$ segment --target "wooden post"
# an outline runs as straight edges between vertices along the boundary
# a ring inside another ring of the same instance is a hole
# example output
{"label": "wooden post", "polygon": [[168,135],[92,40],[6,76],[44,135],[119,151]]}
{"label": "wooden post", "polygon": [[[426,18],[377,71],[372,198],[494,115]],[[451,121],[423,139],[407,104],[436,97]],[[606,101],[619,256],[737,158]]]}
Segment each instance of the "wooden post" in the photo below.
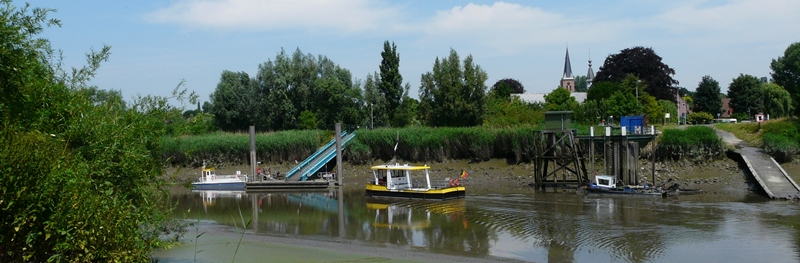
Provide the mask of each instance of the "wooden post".
{"label": "wooden post", "polygon": [[250,127],[249,125],[250,143],[250,154],[251,172],[251,176],[249,180],[254,180],[255,176],[257,176],[256,173],[256,167],[257,165],[256,160],[255,131],[255,127],[251,125]]}
{"label": "wooden post", "polygon": [[653,180],[652,183],[654,187],[656,184],[655,170],[656,152],[657,147],[656,146],[657,142],[657,138],[655,134],[655,130],[653,126],[652,129],[652,145],[651,143],[652,149],[651,163],[652,175]]}
{"label": "wooden post", "polygon": [[595,166],[594,161],[595,163],[594,152],[595,152],[594,145],[594,139],[593,141],[594,133],[594,129],[593,125],[590,129],[590,141],[589,139],[590,145],[590,155],[591,167],[591,171],[590,173],[595,171]]}
{"label": "wooden post", "polygon": [[336,153],[336,160],[337,172],[336,176],[338,181],[338,185],[342,185],[343,168],[342,167],[342,148],[341,127],[341,123],[336,123],[335,125]]}

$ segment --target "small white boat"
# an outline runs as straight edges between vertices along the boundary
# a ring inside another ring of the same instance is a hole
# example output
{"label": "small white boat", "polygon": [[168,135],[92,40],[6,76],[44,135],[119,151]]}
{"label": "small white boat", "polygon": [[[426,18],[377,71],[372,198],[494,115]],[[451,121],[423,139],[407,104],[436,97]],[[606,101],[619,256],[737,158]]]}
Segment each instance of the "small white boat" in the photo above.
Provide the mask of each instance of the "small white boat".
{"label": "small white boat", "polygon": [[589,193],[604,194],[627,195],[639,195],[658,196],[662,196],[667,193],[659,187],[651,187],[646,185],[642,186],[634,186],[618,184],[617,178],[615,176],[607,175],[597,175],[594,182],[592,182],[584,189]]}
{"label": "small white boat", "polygon": [[[461,181],[461,178],[467,178],[466,172],[462,172],[460,178],[448,178],[441,182],[432,184],[428,170],[430,166],[414,166],[394,164],[395,165],[380,165],[371,167],[374,177],[372,181],[366,184],[366,194],[371,197],[390,197],[420,199],[436,199],[441,200],[457,198],[464,198],[466,190]],[[424,181],[416,184],[412,182],[411,175],[412,171],[424,173]]]}
{"label": "small white boat", "polygon": [[204,161],[201,171],[201,175],[198,181],[192,183],[193,189],[198,190],[245,190],[246,188],[247,176],[238,171],[235,175],[216,175],[214,168],[207,168]]}

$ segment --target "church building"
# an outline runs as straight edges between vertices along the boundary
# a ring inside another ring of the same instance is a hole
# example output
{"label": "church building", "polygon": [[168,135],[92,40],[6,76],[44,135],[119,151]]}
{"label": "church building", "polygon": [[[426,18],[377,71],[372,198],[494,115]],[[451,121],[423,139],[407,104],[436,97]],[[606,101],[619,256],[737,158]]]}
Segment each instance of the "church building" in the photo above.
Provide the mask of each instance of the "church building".
{"label": "church building", "polygon": [[[572,71],[568,48],[567,47],[565,58],[563,74],[558,86],[566,89],[571,92],[571,96],[575,98],[579,103],[583,103],[587,97],[587,92],[577,92],[575,85],[575,78]],[[544,96],[549,93],[527,93],[525,94],[513,94],[511,95],[528,103],[545,103]],[[589,66],[587,76],[587,87],[590,87],[594,77],[594,74],[592,68],[592,62],[589,58]]]}

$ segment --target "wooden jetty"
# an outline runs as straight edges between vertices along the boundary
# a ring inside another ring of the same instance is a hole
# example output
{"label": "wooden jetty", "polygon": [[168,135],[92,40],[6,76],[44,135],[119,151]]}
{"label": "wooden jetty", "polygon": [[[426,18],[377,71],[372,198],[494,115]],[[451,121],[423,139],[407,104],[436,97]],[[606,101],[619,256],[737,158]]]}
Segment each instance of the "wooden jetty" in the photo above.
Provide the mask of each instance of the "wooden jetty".
{"label": "wooden jetty", "polygon": [[280,190],[298,190],[321,189],[326,189],[335,186],[335,182],[331,182],[324,180],[291,181],[281,180],[268,180],[266,181],[255,181],[246,183],[246,190],[249,191]]}

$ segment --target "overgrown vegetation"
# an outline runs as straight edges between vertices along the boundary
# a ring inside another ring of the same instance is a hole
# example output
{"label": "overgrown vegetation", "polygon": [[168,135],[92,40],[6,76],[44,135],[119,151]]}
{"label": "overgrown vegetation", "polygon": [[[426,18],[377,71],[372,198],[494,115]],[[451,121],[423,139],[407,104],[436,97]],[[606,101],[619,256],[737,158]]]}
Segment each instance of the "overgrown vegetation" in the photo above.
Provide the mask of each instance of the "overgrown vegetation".
{"label": "overgrown vegetation", "polygon": [[[0,262],[150,262],[150,251],[161,243],[159,238],[167,228],[167,194],[162,187],[161,137],[165,132],[165,121],[180,111],[169,106],[167,98],[141,97],[126,106],[119,95],[92,97],[85,84],[94,74],[100,63],[108,58],[110,50],[108,46],[87,55],[88,66],[70,71],[62,70],[59,58],[54,58],[48,40],[37,38],[45,26],[59,26],[60,22],[46,17],[54,10],[28,7],[16,8],[10,0],[2,0],[0,10],[0,88],[3,94],[0,98],[0,157],[0,219]],[[186,94],[176,89],[175,96],[182,99]]]}
{"label": "overgrown vegetation", "polygon": [[[168,164],[177,165],[190,165],[199,166],[203,160],[208,160],[214,163],[245,163],[249,162],[250,141],[248,133],[231,133],[217,132],[213,133],[195,136],[164,137],[162,141],[164,157]],[[257,160],[264,162],[270,162],[274,163],[304,158],[317,150],[320,146],[334,138],[332,132],[319,130],[293,130],[268,133],[260,133],[256,135]]]}
{"label": "overgrown vegetation", "polygon": [[[441,161],[449,159],[467,159],[479,161],[495,158],[505,158],[512,162],[530,161],[534,126],[517,126],[504,128],[470,127],[463,128],[449,127],[436,128],[416,126],[404,128],[384,128],[372,130],[358,130],[355,138],[347,144],[347,150],[344,156],[347,161],[354,163],[363,163],[376,159],[389,160],[393,158],[414,162],[427,161]],[[242,133],[217,133],[202,136],[168,137],[163,141],[165,157],[172,165],[196,165],[204,159],[220,162],[247,163],[249,151],[249,135]],[[257,134],[256,141],[259,161],[278,163],[308,156],[334,137],[330,131],[310,130],[296,130],[261,134]]]}
{"label": "overgrown vegetation", "polygon": [[661,158],[674,160],[687,159],[691,161],[700,162],[711,159],[717,159],[722,158],[725,150],[723,142],[715,133],[713,128],[704,126],[691,126],[684,130],[676,129],[670,129],[664,130],[662,135],[659,138],[657,150],[657,156]]}
{"label": "overgrown vegetation", "polygon": [[775,158],[778,162],[787,162],[792,160],[793,156],[800,152],[800,121],[794,119],[784,118],[782,119],[776,119],[760,123],[721,124],[716,125],[717,128],[731,132],[738,138],[743,140],[753,147],[761,147]]}

